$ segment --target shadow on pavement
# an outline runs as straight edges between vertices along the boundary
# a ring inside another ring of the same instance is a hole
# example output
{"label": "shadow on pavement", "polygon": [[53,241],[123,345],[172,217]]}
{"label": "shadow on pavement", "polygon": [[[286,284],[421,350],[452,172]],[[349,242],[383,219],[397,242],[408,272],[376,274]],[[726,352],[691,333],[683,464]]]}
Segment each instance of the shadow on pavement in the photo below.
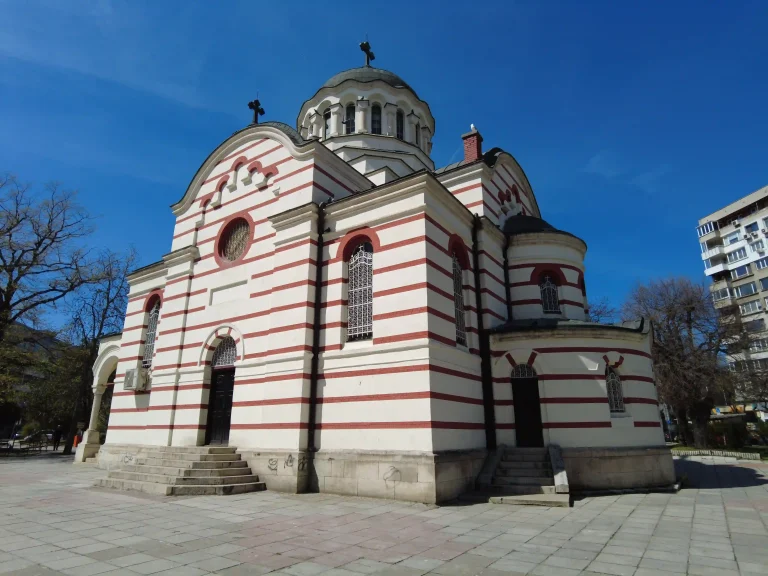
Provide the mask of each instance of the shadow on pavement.
{"label": "shadow on pavement", "polygon": [[714,488],[742,488],[768,485],[768,478],[758,469],[740,465],[735,462],[704,462],[683,457],[679,457],[675,462],[676,477],[687,477],[686,487],[709,489]]}

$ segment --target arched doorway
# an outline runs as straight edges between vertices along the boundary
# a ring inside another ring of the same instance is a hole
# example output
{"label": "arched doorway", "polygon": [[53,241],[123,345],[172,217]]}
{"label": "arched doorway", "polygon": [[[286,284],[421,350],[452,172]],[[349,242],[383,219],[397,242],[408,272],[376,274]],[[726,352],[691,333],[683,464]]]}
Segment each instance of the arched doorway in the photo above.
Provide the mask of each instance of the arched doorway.
{"label": "arched doorway", "polygon": [[211,363],[212,368],[211,379],[211,387],[209,395],[207,423],[206,430],[206,444],[227,445],[229,437],[231,418],[233,391],[235,371],[234,364],[237,357],[237,349],[235,340],[230,337],[224,337],[219,343],[214,352]]}
{"label": "arched doorway", "polygon": [[521,447],[544,447],[543,431],[537,373],[530,365],[516,365],[513,369],[511,381],[512,387],[515,422],[516,446]]}

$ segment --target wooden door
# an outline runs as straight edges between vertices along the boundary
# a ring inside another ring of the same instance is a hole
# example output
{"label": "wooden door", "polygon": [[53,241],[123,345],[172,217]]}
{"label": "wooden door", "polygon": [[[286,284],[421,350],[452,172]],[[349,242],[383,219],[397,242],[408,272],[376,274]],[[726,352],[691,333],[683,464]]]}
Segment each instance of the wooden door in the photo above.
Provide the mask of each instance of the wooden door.
{"label": "wooden door", "polygon": [[534,377],[527,378],[512,378],[512,385],[515,421],[516,443],[518,447],[543,447],[543,431],[538,384],[538,378]]}
{"label": "wooden door", "polygon": [[224,370],[214,370],[212,374],[208,408],[208,416],[206,432],[206,444],[228,445],[231,417],[235,369],[226,369]]}

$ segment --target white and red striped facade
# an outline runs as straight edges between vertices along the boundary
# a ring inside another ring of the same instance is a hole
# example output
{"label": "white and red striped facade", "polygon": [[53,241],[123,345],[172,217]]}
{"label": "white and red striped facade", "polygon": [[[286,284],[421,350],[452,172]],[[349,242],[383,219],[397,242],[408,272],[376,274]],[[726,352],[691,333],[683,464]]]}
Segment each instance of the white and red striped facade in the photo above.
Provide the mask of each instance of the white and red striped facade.
{"label": "white and red striped facade", "polygon": [[[441,171],[419,170],[403,177],[405,161],[393,161],[393,177],[376,184],[358,169],[371,163],[359,149],[368,145],[379,164],[415,144],[384,134],[355,133],[356,146],[327,142],[335,137],[305,139],[287,126],[271,122],[249,126],[227,139],[208,157],[173,210],[176,220],[171,251],[159,262],[134,272],[123,334],[104,340],[95,371],[97,387],[116,369],[108,432],[101,458],[136,445],[199,445],[204,444],[213,351],[224,336],[236,339],[237,355],[229,442],[248,455],[255,473],[276,475],[270,487],[293,490],[314,489],[428,501],[443,500],[469,487],[489,444],[517,444],[510,374],[516,364],[530,364],[538,374],[544,441],[569,448],[636,448],[663,445],[647,330],[585,324],[584,241],[554,229],[514,230],[516,220],[540,220],[539,208],[525,174],[512,156],[496,148],[483,156],[477,131],[465,136],[465,161]],[[347,341],[348,258],[361,241],[373,246],[373,337],[363,341]],[[148,389],[139,393],[122,389],[125,372],[143,360],[148,311],[159,301],[160,315]],[[249,240],[243,256],[232,263],[221,256],[221,233],[235,217],[249,222]],[[461,263],[467,345],[457,344],[452,262],[455,253]],[[609,366],[622,377],[626,410],[618,417],[610,413],[604,378]],[[399,98],[415,98],[408,88],[344,81],[344,93],[397,94]],[[539,282],[544,273],[557,284],[560,314],[543,314]],[[279,480],[272,462],[288,454],[310,463]],[[404,489],[389,491],[392,467]],[[317,363],[312,362],[315,330],[319,336]],[[429,157],[424,140],[416,155]],[[430,115],[418,124],[435,127]],[[328,100],[327,88],[316,97]]]}

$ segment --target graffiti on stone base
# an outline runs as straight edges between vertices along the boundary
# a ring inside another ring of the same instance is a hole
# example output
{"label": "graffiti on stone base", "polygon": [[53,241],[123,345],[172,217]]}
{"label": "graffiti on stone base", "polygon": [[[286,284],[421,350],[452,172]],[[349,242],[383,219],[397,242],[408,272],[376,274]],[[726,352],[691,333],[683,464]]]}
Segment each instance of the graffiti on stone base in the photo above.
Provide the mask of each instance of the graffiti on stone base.
{"label": "graffiti on stone base", "polygon": [[303,456],[299,459],[298,463],[298,467],[297,467],[299,471],[303,471],[306,469],[307,463],[307,456]]}
{"label": "graffiti on stone base", "polygon": [[383,478],[388,487],[390,482],[395,484],[401,480],[401,471],[394,466],[390,466],[384,474]]}
{"label": "graffiti on stone base", "polygon": [[275,458],[270,458],[268,461],[268,469],[276,472],[278,467],[278,460]]}
{"label": "graffiti on stone base", "polygon": [[287,467],[293,467],[294,462],[294,458],[291,454],[287,454],[289,455],[285,458],[284,464],[284,468]]}
{"label": "graffiti on stone base", "polygon": [[132,464],[134,460],[134,455],[135,454],[126,452],[121,455],[121,457],[122,463],[128,465],[128,464]]}

